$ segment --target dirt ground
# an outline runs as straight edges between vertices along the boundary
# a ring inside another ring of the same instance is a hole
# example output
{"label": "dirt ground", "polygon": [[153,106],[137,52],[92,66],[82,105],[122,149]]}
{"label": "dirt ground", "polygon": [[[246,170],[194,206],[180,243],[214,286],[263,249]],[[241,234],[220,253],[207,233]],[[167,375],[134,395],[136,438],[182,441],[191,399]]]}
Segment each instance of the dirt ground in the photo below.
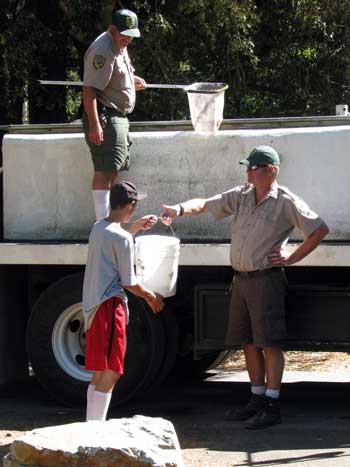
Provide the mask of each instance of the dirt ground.
{"label": "dirt ground", "polygon": [[[338,352],[305,352],[289,351],[284,353],[285,359],[285,371],[315,371],[344,370],[350,369],[350,353]],[[243,351],[237,351],[230,356],[221,367],[226,370],[233,369],[231,370],[245,369]]]}
{"label": "dirt ground", "polygon": [[[79,409],[65,409],[51,402],[35,380],[30,383],[28,388],[4,390],[0,388],[0,464],[4,455],[9,452],[10,445],[14,439],[22,435],[28,430],[39,427],[70,423],[84,420],[84,412]],[[149,416],[163,416],[173,421],[179,435],[186,467],[204,466],[203,462],[206,458],[205,467],[213,466],[217,467],[226,466],[226,464],[220,464],[215,456],[209,461],[207,448],[197,449],[203,440],[194,423],[188,413],[183,412],[186,408],[180,408],[184,403],[179,393],[179,402],[172,398],[170,404],[168,400],[153,400],[144,406],[135,404],[125,408],[115,408],[109,416],[115,418],[126,416],[131,416],[133,410],[143,410]],[[350,353],[300,352],[286,352],[286,371],[341,371],[350,369]],[[242,352],[236,352],[221,367],[226,371],[244,369],[244,360]],[[202,405],[197,401],[198,406],[194,409],[204,427],[211,422],[205,420],[204,414],[208,407],[207,401]],[[223,397],[225,404],[229,403],[226,388]],[[211,416],[219,417],[219,412],[225,410],[221,408]],[[171,388],[174,394],[177,394],[177,389]],[[244,386],[244,393],[242,397],[246,395],[246,386]],[[191,392],[197,389],[190,389]],[[191,407],[192,402],[187,406]],[[242,387],[237,390],[241,391]]]}

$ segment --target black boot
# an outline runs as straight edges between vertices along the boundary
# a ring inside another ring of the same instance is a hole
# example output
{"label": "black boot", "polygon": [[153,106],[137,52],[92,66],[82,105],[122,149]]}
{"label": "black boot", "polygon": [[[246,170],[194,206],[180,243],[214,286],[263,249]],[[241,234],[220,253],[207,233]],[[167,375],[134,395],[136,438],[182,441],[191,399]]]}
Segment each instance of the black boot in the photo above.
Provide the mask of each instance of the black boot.
{"label": "black boot", "polygon": [[245,406],[228,411],[225,417],[225,420],[232,421],[242,421],[247,420],[259,412],[265,407],[266,401],[265,395],[252,394],[249,402]]}
{"label": "black boot", "polygon": [[246,421],[245,427],[248,429],[260,429],[264,428],[278,424],[282,422],[281,417],[279,400],[267,397],[265,397],[265,407],[253,416]]}

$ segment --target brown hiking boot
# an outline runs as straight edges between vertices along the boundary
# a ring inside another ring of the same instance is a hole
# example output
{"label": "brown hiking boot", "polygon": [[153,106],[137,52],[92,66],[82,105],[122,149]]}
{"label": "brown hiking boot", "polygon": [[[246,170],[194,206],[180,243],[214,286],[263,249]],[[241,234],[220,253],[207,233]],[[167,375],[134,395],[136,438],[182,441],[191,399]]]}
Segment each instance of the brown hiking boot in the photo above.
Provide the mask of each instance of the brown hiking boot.
{"label": "brown hiking boot", "polygon": [[279,400],[267,397],[265,397],[265,407],[260,410],[260,411],[246,421],[245,428],[250,429],[261,429],[278,424],[282,422],[281,417]]}
{"label": "brown hiking boot", "polygon": [[225,420],[230,421],[244,421],[249,419],[259,412],[265,407],[266,401],[265,395],[260,395],[252,394],[249,402],[245,406],[238,408],[229,410],[225,416]]}

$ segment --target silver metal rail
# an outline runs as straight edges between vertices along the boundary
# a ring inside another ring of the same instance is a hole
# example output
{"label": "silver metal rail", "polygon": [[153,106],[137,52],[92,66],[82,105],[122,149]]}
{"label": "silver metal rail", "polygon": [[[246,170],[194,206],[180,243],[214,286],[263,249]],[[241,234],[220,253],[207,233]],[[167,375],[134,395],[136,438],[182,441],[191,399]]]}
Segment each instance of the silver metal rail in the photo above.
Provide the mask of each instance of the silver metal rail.
{"label": "silver metal rail", "polygon": [[[252,118],[226,119],[222,122],[220,129],[223,130],[256,129],[290,128],[305,127],[316,127],[335,126],[350,125],[350,116],[305,116],[301,117],[286,117]],[[26,133],[30,134],[37,133],[77,133],[82,132],[82,122],[79,120],[71,123],[51,124],[4,125],[0,126],[0,132],[11,133]],[[130,122],[130,128],[132,132],[143,131],[193,131],[193,127],[190,120],[178,120],[176,121],[158,121]]]}

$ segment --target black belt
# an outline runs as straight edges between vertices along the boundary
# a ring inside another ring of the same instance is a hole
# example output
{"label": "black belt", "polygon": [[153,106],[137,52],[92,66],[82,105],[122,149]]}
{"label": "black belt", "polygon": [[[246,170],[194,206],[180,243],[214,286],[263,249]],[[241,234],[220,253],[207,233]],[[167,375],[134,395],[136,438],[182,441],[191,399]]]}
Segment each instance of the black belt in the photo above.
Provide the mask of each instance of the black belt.
{"label": "black belt", "polygon": [[107,107],[105,107],[107,115],[110,116],[116,116],[122,118],[126,118],[127,116],[127,114],[124,114],[114,109]]}
{"label": "black belt", "polygon": [[123,118],[126,118],[127,114],[125,114],[114,109],[106,106],[103,104],[98,100],[97,101],[97,106],[98,114],[105,114],[111,117],[115,116]]}
{"label": "black belt", "polygon": [[283,268],[281,267],[275,267],[271,268],[262,270],[246,271],[234,271],[236,276],[246,278],[252,278],[260,276],[268,275],[273,273],[282,272]]}

